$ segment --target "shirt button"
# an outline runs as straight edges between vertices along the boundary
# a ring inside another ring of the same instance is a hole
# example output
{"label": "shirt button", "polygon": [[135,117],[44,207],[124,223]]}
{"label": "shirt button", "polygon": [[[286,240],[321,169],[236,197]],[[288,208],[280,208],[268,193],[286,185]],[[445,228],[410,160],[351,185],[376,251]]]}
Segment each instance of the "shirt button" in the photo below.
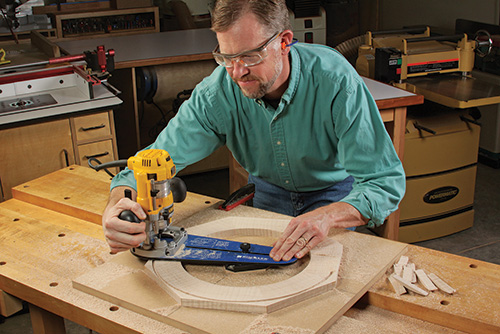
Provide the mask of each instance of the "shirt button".
{"label": "shirt button", "polygon": [[284,167],[285,165],[284,161],[283,163],[282,161],[281,166]]}
{"label": "shirt button", "polygon": [[289,180],[286,180],[285,183],[288,184],[289,184]]}
{"label": "shirt button", "polygon": [[281,145],[281,141],[277,141],[277,145]]}

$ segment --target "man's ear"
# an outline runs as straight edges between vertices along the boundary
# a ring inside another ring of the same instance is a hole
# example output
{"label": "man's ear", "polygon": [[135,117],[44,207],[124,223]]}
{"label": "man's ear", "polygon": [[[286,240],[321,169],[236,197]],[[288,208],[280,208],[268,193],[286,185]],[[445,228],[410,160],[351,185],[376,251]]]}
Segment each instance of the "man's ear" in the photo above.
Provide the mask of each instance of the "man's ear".
{"label": "man's ear", "polygon": [[284,30],[281,35],[281,49],[287,53],[290,50],[288,49],[293,41],[293,32],[290,30]]}
{"label": "man's ear", "polygon": [[293,41],[293,33],[292,31],[287,29],[288,30],[284,30],[281,34],[281,45],[285,45],[285,48],[289,47]]}

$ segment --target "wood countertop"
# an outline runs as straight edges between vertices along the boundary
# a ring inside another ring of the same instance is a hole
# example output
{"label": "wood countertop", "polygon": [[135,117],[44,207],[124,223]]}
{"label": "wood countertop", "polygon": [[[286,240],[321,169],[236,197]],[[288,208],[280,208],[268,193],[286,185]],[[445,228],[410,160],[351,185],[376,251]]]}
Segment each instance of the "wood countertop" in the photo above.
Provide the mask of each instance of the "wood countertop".
{"label": "wood countertop", "polygon": [[[56,318],[63,317],[101,333],[181,333],[182,331],[162,322],[72,288],[72,281],[83,274],[113,259],[117,255],[111,255],[103,236],[99,217],[106,204],[109,184],[109,176],[81,166],[72,166],[13,188],[14,199],[0,203],[0,289],[44,310]],[[375,282],[357,306],[350,309],[334,323],[318,332],[335,333],[400,333],[404,330],[416,333],[456,333],[460,331],[472,333],[497,333],[500,329],[499,299],[500,266],[414,246],[408,244],[406,253],[417,266],[434,271],[456,289],[457,293],[451,296],[437,291],[426,297],[410,294],[396,296],[389,284],[386,275]],[[351,242],[343,242],[351,263],[345,264],[339,281],[338,290],[348,286],[355,277],[350,277],[353,266],[363,267],[365,250],[362,244],[394,241],[348,231],[336,231]],[[195,225],[201,216],[219,217],[223,212],[216,209],[221,200],[205,196],[189,193],[186,201],[175,206],[174,223],[186,221]],[[232,215],[245,215],[255,217],[284,217],[275,214],[243,206],[231,210]],[[279,316],[276,312],[259,319],[267,323],[272,330],[278,328],[284,333],[301,333],[292,328],[272,327],[272,320]],[[222,321],[225,313],[218,311],[213,319]],[[363,307],[362,302],[369,303]]]}

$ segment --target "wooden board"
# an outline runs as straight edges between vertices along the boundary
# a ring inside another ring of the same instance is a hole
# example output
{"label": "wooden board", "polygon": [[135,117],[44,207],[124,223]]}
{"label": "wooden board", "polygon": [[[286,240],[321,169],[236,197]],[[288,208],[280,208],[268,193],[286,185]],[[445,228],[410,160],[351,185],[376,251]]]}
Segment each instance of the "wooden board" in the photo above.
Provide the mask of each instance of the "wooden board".
{"label": "wooden board", "polygon": [[[342,245],[332,239],[328,239],[312,250],[309,256],[289,266],[252,272],[233,274],[227,272],[223,266],[183,266],[181,262],[171,261],[147,261],[145,268],[146,274],[179,303],[184,306],[232,311],[263,313],[269,313],[321,294],[334,288],[336,283],[342,255]],[[231,240],[269,245],[278,238],[288,223],[289,219],[264,219],[229,217],[189,228],[192,234],[231,239]]]}
{"label": "wooden board", "polygon": [[[259,319],[259,314],[203,309],[182,306],[155,283],[143,270],[144,262],[128,252],[118,255],[111,261],[74,280],[74,287],[98,297],[152,318],[191,332],[202,333],[239,333]],[[268,314],[265,319],[271,326],[288,326],[315,333],[322,333],[347,311],[406,249],[406,244],[391,241],[345,230],[335,230],[330,237],[344,246],[340,270],[336,288]],[[193,226],[223,218],[239,216],[243,225],[245,218],[263,216],[278,219],[287,219],[287,217],[247,207],[240,206],[229,212],[223,212],[212,207],[190,217],[182,221],[182,225],[188,229]],[[241,275],[242,282],[251,283]],[[304,317],[306,311],[308,316]]]}
{"label": "wooden board", "polygon": [[[97,172],[89,167],[74,165],[36,179],[12,188],[13,197],[24,202],[33,204],[101,225],[101,215],[104,210],[108,200],[110,181],[110,177],[103,171]],[[183,203],[175,204],[174,222],[182,220],[189,216],[194,212],[201,210],[218,201],[212,198],[191,193],[188,193],[187,198]]]}
{"label": "wooden board", "polygon": [[[13,188],[12,193],[13,197],[17,199],[62,213],[93,222],[97,224],[101,224],[101,213],[104,209],[106,205],[109,192],[109,187],[110,177],[105,173],[96,172],[89,167],[83,167],[74,165],[25,183]],[[93,198],[93,201],[88,201],[88,198]],[[57,187],[52,186],[56,183]]]}
{"label": "wooden board", "polygon": [[458,291],[452,295],[439,291],[432,292],[425,297],[414,294],[408,294],[396,296],[387,283],[387,275],[370,289],[368,296],[370,304],[444,326],[471,333],[500,333],[500,307],[498,307],[500,298],[500,266],[493,264],[410,245],[407,254],[411,262],[415,263],[418,268],[422,268],[428,273],[434,273]]}

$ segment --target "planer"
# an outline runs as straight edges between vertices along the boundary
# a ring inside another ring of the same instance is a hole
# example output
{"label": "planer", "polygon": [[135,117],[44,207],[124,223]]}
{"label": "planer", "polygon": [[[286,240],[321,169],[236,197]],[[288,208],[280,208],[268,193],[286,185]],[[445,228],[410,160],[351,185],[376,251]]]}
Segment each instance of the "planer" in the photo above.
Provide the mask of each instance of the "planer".
{"label": "planer", "polygon": [[476,56],[485,57],[492,51],[493,39],[487,30],[481,29],[477,30],[472,40],[466,33],[447,36],[432,36],[429,27],[386,31],[372,32],[368,31],[365,36],[364,44],[358,48],[358,57],[356,61],[356,69],[360,75],[391,84],[397,87],[425,97],[425,99],[452,108],[464,109],[500,103],[500,86],[490,84],[472,75]]}
{"label": "planer", "polygon": [[461,34],[446,36],[431,36],[430,27],[420,28],[374,32],[368,31],[365,36],[365,43],[359,47],[356,68],[360,75],[369,77],[382,82],[394,82],[398,83],[410,78],[439,73],[441,74],[459,72],[465,74],[470,73],[474,66],[475,52],[482,56],[488,54],[492,46],[491,35],[485,30],[479,30],[471,41],[466,34]]}

